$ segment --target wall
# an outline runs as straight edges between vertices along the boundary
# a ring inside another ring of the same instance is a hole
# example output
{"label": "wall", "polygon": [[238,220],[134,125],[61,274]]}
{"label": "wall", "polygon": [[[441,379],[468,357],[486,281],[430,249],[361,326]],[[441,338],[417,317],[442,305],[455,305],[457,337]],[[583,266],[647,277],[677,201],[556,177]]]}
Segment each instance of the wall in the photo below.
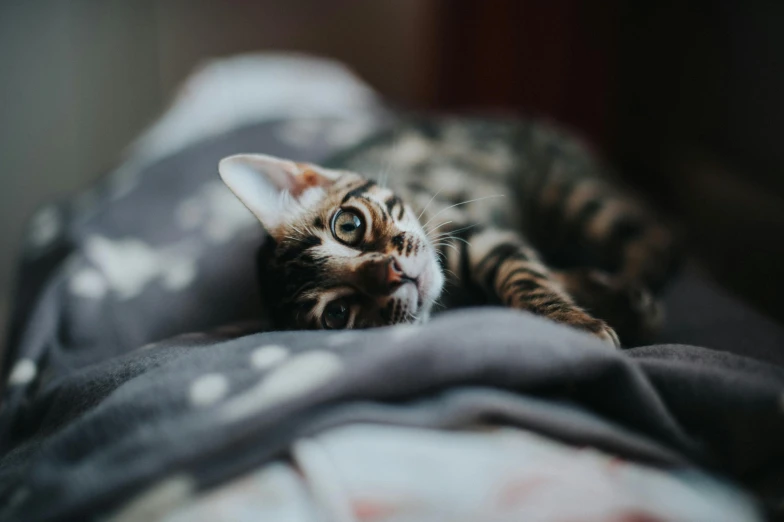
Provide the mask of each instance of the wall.
{"label": "wall", "polygon": [[113,166],[125,146],[160,112],[183,77],[204,58],[252,50],[291,49],[331,56],[345,61],[381,92],[406,104],[418,101],[426,87],[419,81],[428,67],[426,30],[431,2],[424,0],[305,0],[219,1],[183,0],[38,0],[0,2],[0,235],[0,317],[5,321],[8,291],[13,285],[13,272],[23,224],[40,204],[73,192]]}

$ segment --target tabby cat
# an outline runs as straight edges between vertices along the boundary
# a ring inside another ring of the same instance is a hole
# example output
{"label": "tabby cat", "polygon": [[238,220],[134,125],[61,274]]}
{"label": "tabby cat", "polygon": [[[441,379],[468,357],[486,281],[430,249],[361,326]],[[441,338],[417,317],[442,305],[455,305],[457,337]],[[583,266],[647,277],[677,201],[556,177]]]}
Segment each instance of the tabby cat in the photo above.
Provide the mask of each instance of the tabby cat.
{"label": "tabby cat", "polygon": [[497,304],[528,311],[588,332],[613,345],[636,343],[650,337],[661,321],[660,308],[650,293],[665,283],[675,260],[673,236],[642,204],[609,182],[608,170],[574,137],[547,123],[528,121],[495,121],[447,118],[405,121],[319,166],[256,154],[233,155],[220,161],[219,171],[224,182],[261,222],[269,236],[259,254],[259,277],[274,326],[283,329],[329,329],[362,328],[426,320],[434,309],[463,305]]}

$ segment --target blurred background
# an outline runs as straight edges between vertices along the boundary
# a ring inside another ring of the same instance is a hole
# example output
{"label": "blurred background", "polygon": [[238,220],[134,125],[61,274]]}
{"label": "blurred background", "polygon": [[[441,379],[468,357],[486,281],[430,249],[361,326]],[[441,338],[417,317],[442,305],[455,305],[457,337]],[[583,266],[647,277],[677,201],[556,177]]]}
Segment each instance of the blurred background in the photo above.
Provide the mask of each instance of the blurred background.
{"label": "blurred background", "polygon": [[784,321],[784,306],[777,295],[784,286],[784,80],[784,2],[682,1],[675,3],[484,0],[40,0],[0,2],[0,317],[4,321],[24,224],[41,204],[75,191],[111,168],[134,137],[166,107],[180,81],[204,59],[257,50],[295,50],[342,60],[392,103],[402,107],[432,110],[491,110],[551,116],[578,129],[618,166],[625,178],[682,221],[697,261],[724,286],[768,315]]}

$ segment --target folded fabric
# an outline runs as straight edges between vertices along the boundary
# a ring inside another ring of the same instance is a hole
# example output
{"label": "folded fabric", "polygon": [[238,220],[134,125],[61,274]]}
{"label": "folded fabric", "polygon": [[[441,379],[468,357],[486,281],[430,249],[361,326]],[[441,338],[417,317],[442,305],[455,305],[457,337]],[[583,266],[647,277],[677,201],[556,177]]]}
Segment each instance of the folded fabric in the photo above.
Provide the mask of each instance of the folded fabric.
{"label": "folded fabric", "polygon": [[[671,469],[690,469],[698,466],[729,474],[753,489],[780,499],[772,481],[783,453],[784,417],[780,402],[784,370],[728,354],[683,346],[657,347],[660,352],[678,351],[678,360],[634,358],[608,348],[590,336],[531,315],[504,309],[475,309],[445,314],[425,325],[347,332],[269,332],[232,339],[187,336],[105,361],[61,377],[31,403],[15,412],[0,469],[0,495],[7,507],[1,517],[28,520],[69,519],[110,510],[150,484],[174,475],[183,475],[199,490],[214,486],[284,454],[298,439],[344,424],[365,421],[452,428],[492,423],[525,427],[569,444],[594,447],[621,457]],[[436,395],[466,385],[508,390],[505,395],[471,396]],[[397,410],[396,403],[423,400],[413,409]],[[530,400],[530,395],[549,399],[546,408]]]}
{"label": "folded fabric", "polygon": [[356,423],[295,442],[292,465],[278,461],[202,496],[175,495],[171,481],[156,485],[129,503],[113,520],[150,520],[159,515],[164,522],[242,521],[311,522],[323,521],[348,522],[372,521],[418,522],[456,520],[468,522],[507,521],[546,522],[557,520],[606,521],[614,520],[743,522],[761,520],[746,498],[699,473],[667,472],[631,463],[588,448],[576,449],[524,430],[504,428],[465,432],[439,431]]}

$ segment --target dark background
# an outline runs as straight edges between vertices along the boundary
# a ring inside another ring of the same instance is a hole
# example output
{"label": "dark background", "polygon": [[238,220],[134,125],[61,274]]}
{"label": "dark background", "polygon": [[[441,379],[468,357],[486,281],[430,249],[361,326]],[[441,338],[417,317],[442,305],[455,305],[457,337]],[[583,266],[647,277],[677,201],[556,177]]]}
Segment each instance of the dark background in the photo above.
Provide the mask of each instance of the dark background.
{"label": "dark background", "polygon": [[622,175],[683,222],[690,247],[702,266],[727,287],[777,319],[784,319],[782,262],[784,258],[784,30],[784,2],[547,2],[505,0],[490,2],[440,2],[444,12],[432,103],[442,107],[495,106],[552,116],[580,129],[620,167]]}
{"label": "dark background", "polygon": [[619,167],[625,178],[682,221],[697,262],[724,285],[773,318],[784,319],[779,293],[784,287],[784,96],[784,2],[681,1],[672,3],[505,0],[160,0],[42,0],[0,2],[0,307],[3,319],[23,223],[40,204],[78,189],[113,165],[127,144],[164,109],[179,82],[203,59],[256,50],[297,50],[336,58],[346,63],[389,100],[407,108],[451,110],[479,109],[551,116],[579,129]]}

